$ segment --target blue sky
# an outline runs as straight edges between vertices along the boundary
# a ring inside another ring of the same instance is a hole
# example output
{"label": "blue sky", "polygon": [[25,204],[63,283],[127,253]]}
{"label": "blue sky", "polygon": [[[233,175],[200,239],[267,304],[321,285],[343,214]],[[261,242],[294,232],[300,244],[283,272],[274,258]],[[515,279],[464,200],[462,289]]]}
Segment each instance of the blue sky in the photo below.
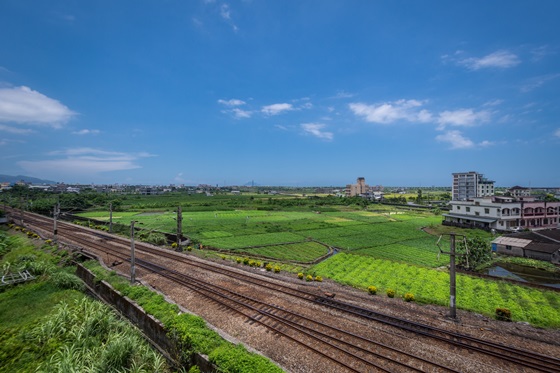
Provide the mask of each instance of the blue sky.
{"label": "blue sky", "polygon": [[70,183],[177,184],[242,185],[252,180],[261,185],[313,186],[341,186],[365,176],[367,184],[394,186],[450,186],[452,172],[477,171],[496,181],[496,186],[560,186],[560,2],[554,0],[524,1],[297,1],[275,0],[217,1],[143,0],[99,1],[57,0],[47,1],[3,0],[0,4],[0,174],[21,174]]}

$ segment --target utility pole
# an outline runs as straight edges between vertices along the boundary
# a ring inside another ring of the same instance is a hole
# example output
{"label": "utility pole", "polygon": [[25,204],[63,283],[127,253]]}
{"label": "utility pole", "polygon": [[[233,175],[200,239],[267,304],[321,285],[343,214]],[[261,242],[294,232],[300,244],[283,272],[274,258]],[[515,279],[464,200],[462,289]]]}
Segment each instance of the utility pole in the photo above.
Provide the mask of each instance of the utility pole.
{"label": "utility pole", "polygon": [[24,215],[23,200],[23,196],[20,196],[20,203],[21,219],[21,226],[25,225],[24,224]]}
{"label": "utility pole", "polygon": [[109,233],[112,233],[113,229],[112,231],[112,212],[113,214],[112,206],[112,202],[110,202],[109,209],[110,209],[109,226]]}
{"label": "utility pole", "polygon": [[456,318],[456,274],[455,261],[456,257],[455,248],[455,234],[453,231],[450,235],[450,295],[450,317],[454,319]]}
{"label": "utility pole", "polygon": [[178,207],[177,216],[177,249],[180,250],[181,241],[182,233],[182,211],[181,206]]}
{"label": "utility pole", "polygon": [[131,221],[131,265],[130,272],[131,270],[130,281],[130,282],[132,286],[135,282],[135,254],[134,233],[134,225],[135,221]]}
{"label": "utility pole", "polygon": [[[450,255],[450,317],[456,320],[456,265],[455,261],[456,257],[456,235],[453,231],[449,234],[450,238],[450,252],[444,252],[440,247],[440,253]],[[439,248],[439,242],[441,239],[441,235],[437,245]]]}
{"label": "utility pole", "polygon": [[60,213],[60,205],[58,202],[54,207],[53,219],[54,223],[53,232],[53,241],[56,246],[57,243],[57,220]]}

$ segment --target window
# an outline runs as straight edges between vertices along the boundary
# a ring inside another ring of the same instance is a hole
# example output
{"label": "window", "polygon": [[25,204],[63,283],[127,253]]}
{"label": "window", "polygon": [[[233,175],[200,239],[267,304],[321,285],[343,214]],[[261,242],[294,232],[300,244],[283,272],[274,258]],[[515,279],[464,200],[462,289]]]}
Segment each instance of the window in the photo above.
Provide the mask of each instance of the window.
{"label": "window", "polygon": [[460,210],[461,208],[461,206],[457,206],[457,210]]}
{"label": "window", "polygon": [[484,214],[489,214],[490,213],[490,209],[489,208],[485,208],[484,212],[486,213]]}
{"label": "window", "polygon": [[506,245],[506,250],[510,250],[511,252],[512,249],[513,248],[509,245]]}
{"label": "window", "polygon": [[470,207],[466,207],[466,212],[470,212]]}
{"label": "window", "polygon": [[480,216],[480,212],[476,211],[478,212],[475,212],[476,217],[477,216]]}

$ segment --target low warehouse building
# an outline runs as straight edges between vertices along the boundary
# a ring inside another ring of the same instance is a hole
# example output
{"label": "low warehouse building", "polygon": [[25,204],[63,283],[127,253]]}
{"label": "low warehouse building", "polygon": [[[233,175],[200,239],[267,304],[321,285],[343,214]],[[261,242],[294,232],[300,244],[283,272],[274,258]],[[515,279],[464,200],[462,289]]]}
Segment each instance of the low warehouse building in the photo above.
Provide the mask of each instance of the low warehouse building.
{"label": "low warehouse building", "polygon": [[492,241],[492,251],[502,254],[510,255],[548,261],[556,264],[560,264],[560,231],[555,228],[550,230],[545,230],[504,235]]}

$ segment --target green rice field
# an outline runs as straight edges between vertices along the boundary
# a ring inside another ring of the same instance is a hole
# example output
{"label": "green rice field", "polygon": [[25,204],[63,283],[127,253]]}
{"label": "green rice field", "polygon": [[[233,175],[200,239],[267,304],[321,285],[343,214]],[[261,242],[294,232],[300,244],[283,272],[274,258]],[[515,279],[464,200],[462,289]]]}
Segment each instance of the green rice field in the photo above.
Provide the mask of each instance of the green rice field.
{"label": "green rice field", "polygon": [[[430,213],[416,212],[381,212],[361,211],[316,213],[312,212],[288,211],[233,210],[231,211],[204,211],[183,213],[183,233],[204,245],[220,250],[245,251],[250,247],[252,252],[281,260],[292,260],[299,261],[303,258],[310,261],[325,254],[326,248],[316,250],[306,246],[311,239],[345,252],[353,252],[372,257],[435,267],[448,264],[448,258],[436,258],[439,250],[436,245],[437,237],[425,233],[421,228],[426,226],[440,224],[441,218]],[[113,214],[113,221],[128,224],[133,220],[137,221],[136,225],[145,229],[176,232],[176,213],[172,211],[153,211],[151,212],[119,212]],[[80,216],[107,221],[109,217],[107,212],[89,212]]]}

